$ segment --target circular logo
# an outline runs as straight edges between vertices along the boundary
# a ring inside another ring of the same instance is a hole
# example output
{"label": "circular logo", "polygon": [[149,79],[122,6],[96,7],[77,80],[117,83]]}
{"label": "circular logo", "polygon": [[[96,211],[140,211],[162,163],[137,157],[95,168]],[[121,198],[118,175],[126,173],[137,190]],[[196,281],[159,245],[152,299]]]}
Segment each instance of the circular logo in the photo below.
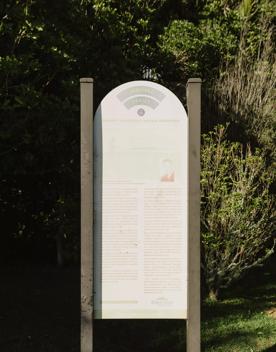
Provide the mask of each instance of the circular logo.
{"label": "circular logo", "polygon": [[139,116],[143,116],[145,114],[145,110],[143,108],[139,108],[137,112],[137,113]]}

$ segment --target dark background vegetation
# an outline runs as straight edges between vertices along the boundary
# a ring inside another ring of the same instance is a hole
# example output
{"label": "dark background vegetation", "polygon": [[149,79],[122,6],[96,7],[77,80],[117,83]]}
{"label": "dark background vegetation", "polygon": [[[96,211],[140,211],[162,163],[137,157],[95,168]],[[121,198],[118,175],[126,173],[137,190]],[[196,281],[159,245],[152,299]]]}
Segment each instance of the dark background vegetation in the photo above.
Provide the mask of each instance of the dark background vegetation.
{"label": "dark background vegetation", "polygon": [[[217,123],[230,123],[227,136],[230,140],[260,148],[267,168],[271,168],[274,162],[275,118],[271,109],[271,98],[263,93],[271,90],[271,82],[275,76],[274,16],[272,1],[211,0],[135,0],[59,0],[2,0],[0,6],[0,191],[0,262],[1,266],[0,305],[0,351],[78,351],[79,307],[80,189],[80,172],[79,77],[94,77],[95,108],[112,88],[127,81],[148,78],[168,87],[185,103],[185,87],[188,77],[201,77],[203,81],[203,105],[202,132],[211,131]],[[243,74],[251,67],[252,75],[261,67],[267,67],[261,76],[266,78],[255,93],[251,87],[240,86],[239,91],[225,89],[231,85],[231,78],[252,78],[240,74],[236,67],[241,67]],[[266,110],[237,98],[244,91],[263,97],[262,103]],[[140,327],[138,322],[130,332],[132,341],[147,338],[139,335]],[[151,325],[151,329],[161,329],[158,333],[159,341],[171,323],[167,322],[163,327]],[[154,351],[156,346],[141,346],[135,346],[124,350]],[[45,327],[63,325],[64,330],[56,329],[56,335],[51,335]],[[180,334],[172,331],[172,339],[164,343],[160,351],[173,350],[166,344]],[[45,299],[51,303],[51,313],[43,320],[45,313]],[[39,332],[39,338],[33,339],[31,331]],[[36,327],[26,324],[26,316]],[[264,123],[255,128],[260,117]],[[143,334],[150,334],[150,330],[143,328]],[[272,180],[269,193],[274,194]],[[110,321],[108,331],[115,329]],[[110,346],[102,347],[106,351],[111,351]],[[100,321],[96,329],[102,330]],[[119,335],[113,339],[124,338]]]}

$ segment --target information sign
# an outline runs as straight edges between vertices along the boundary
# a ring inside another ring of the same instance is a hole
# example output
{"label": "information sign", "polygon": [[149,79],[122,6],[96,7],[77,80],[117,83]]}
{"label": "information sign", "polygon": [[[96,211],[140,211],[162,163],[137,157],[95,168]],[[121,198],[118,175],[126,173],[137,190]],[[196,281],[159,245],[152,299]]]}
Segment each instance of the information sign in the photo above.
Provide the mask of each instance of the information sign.
{"label": "information sign", "polygon": [[97,110],[94,121],[94,307],[94,317],[100,319],[110,318],[119,319],[144,318],[187,319],[188,196],[188,119],[184,108],[179,100],[170,90],[156,83],[145,81],[134,81],[122,85],[111,91],[102,101]]}

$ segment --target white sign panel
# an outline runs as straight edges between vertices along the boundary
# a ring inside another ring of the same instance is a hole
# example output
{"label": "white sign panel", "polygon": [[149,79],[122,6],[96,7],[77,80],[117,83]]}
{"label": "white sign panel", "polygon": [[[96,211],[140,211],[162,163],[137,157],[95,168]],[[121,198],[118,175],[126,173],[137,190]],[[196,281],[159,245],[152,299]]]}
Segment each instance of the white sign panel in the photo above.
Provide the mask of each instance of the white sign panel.
{"label": "white sign panel", "polygon": [[94,187],[95,231],[94,235],[95,281],[95,318],[160,318],[187,319],[187,253],[188,161],[188,120],[184,107],[175,95],[166,88],[158,84],[146,81],[134,81],[122,85],[111,91],[102,101],[95,115],[94,130]]}

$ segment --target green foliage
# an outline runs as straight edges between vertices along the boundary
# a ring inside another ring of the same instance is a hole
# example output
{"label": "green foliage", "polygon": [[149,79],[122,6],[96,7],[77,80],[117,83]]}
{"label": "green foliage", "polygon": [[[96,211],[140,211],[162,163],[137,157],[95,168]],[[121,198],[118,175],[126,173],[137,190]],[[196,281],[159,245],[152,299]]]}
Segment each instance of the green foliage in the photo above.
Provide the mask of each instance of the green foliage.
{"label": "green foliage", "polygon": [[163,55],[170,58],[171,63],[161,70],[161,75],[166,83],[173,87],[179,87],[179,94],[183,94],[186,82],[189,77],[201,77],[206,87],[210,86],[211,82],[218,76],[220,63],[226,61],[232,61],[238,48],[239,36],[241,27],[241,23],[238,11],[234,8],[223,9],[219,0],[218,9],[214,1],[201,3],[199,0],[196,10],[196,14],[195,18],[181,18],[170,22],[169,26],[165,28],[164,33],[160,35],[158,44]]}
{"label": "green foliage", "polygon": [[274,101],[275,103],[275,97],[276,62],[274,34],[275,27],[272,20],[270,11],[261,14],[256,20],[256,26],[250,26],[248,22],[245,24],[240,38],[239,49],[234,61],[221,66],[219,78],[214,83],[209,96],[211,101],[222,121],[230,121],[240,126],[246,140],[262,148],[271,159],[275,161],[275,133],[276,119]]}
{"label": "green foliage", "polygon": [[275,230],[275,213],[273,209],[273,197],[268,193],[275,176],[271,170],[266,168],[265,161],[262,154],[258,150],[253,154],[248,146],[245,152],[239,143],[231,143],[225,140],[225,128],[219,126],[203,138],[202,155],[201,191],[202,197],[201,212],[203,255],[203,270],[210,297],[216,298],[220,289],[227,287],[249,269],[262,263],[272,254],[275,240],[273,242],[273,230]]}
{"label": "green foliage", "polygon": [[187,78],[189,76],[200,76],[206,79],[212,77],[217,69],[221,59],[225,59],[233,54],[237,44],[237,39],[230,30],[226,22],[222,24],[212,20],[206,20],[204,19],[197,25],[191,22],[184,20],[177,20],[172,22],[160,39],[160,46],[165,53],[169,53],[173,55],[180,66],[183,73],[183,77]]}

